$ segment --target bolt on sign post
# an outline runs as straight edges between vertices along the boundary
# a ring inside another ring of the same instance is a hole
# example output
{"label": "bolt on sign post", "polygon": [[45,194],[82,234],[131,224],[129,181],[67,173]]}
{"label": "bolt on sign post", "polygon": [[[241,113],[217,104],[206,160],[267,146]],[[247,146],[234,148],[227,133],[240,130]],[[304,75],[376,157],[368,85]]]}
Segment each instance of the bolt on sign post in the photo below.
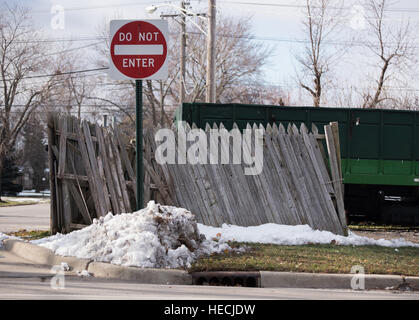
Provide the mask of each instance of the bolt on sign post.
{"label": "bolt on sign post", "polygon": [[144,180],[143,175],[143,131],[142,80],[163,80],[168,78],[168,63],[167,59],[168,41],[169,34],[167,21],[161,20],[112,20],[110,23],[110,60],[109,75],[112,79],[119,80],[136,80],[136,183],[137,210],[143,208],[143,184]]}

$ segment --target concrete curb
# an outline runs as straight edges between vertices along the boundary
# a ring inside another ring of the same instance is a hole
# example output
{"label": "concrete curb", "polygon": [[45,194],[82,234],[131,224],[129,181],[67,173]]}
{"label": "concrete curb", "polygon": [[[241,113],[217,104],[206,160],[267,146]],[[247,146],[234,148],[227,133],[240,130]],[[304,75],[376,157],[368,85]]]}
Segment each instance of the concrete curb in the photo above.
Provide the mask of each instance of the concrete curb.
{"label": "concrete curb", "polygon": [[188,274],[186,271],[173,269],[160,269],[146,268],[128,267],[99,262],[91,262],[88,267],[88,272],[92,274],[96,277],[135,281],[147,284],[160,284],[183,285],[192,285],[192,275]]}
{"label": "concrete curb", "polygon": [[[261,279],[261,287],[270,288],[276,287],[291,288],[305,288],[328,289],[352,289],[351,283],[356,281],[359,276],[358,274],[327,274],[280,272],[260,271]],[[394,275],[373,275],[365,274],[364,279],[365,289],[369,290],[378,289],[389,289],[387,288],[397,289],[402,288],[407,285],[414,290],[419,290],[419,277],[405,277]]]}
{"label": "concrete curb", "polygon": [[46,248],[26,242],[20,241],[21,240],[5,239],[3,243],[5,250],[9,251],[25,259],[40,265],[46,265],[50,266],[59,265],[63,262],[67,263],[71,268],[71,270],[85,270],[91,260],[85,259],[81,259],[73,257],[66,257],[55,255],[54,252]]}
{"label": "concrete curb", "polygon": [[96,277],[101,278],[127,280],[148,284],[163,284],[192,285],[192,276],[185,271],[173,269],[158,269],[130,267],[120,266],[102,262],[94,262],[93,260],[59,256],[49,249],[23,241],[10,239],[3,240],[4,249],[18,256],[37,264],[50,266],[59,265],[64,261],[71,267],[71,271],[79,271],[86,270]]}
{"label": "concrete curb", "polygon": [[[4,249],[36,264],[52,266],[61,264],[61,262],[66,262],[72,269],[72,271],[78,271],[86,270],[98,278],[126,280],[147,284],[193,285],[193,281],[194,273],[191,274],[186,271],[174,269],[159,269],[130,267],[120,266],[102,262],[97,262],[87,259],[81,259],[73,257],[64,257],[56,255],[49,249],[23,241],[10,239],[3,240]],[[261,271],[259,272],[253,272],[260,274],[260,287],[267,288],[302,288],[325,289],[352,289],[351,284],[358,275],[352,274],[328,274],[284,272]],[[419,291],[419,277],[405,277],[394,275],[371,275],[365,274],[364,279],[365,289],[369,290],[376,289],[404,289],[407,287]],[[237,272],[229,272],[233,277]]]}

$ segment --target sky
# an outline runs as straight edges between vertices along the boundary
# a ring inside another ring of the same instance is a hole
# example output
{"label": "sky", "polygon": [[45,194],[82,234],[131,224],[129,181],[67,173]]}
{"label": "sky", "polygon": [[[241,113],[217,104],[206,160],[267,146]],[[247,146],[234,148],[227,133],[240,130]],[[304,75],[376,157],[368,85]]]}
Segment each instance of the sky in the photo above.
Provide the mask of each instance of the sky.
{"label": "sky", "polygon": [[[272,48],[272,54],[267,65],[264,67],[265,79],[268,84],[279,86],[285,90],[292,90],[296,88],[296,72],[299,66],[294,56],[303,51],[305,35],[302,31],[303,7],[305,0],[217,0],[217,10],[218,14],[234,17],[251,17],[254,41],[259,41]],[[100,27],[108,24],[111,19],[117,17],[123,19],[157,19],[161,13],[167,13],[176,11],[173,6],[178,6],[181,1],[136,0],[92,0],[88,1],[74,0],[7,0],[6,3],[18,3],[31,7],[33,11],[33,17],[37,25],[44,30],[48,38],[55,39],[72,39],[74,43],[73,47],[84,47],[99,41],[97,38]],[[368,31],[364,26],[366,21],[359,18],[365,7],[365,0],[344,0],[344,9],[338,18],[343,20],[343,29],[330,40],[334,46],[339,47],[346,53],[334,70],[335,76],[333,80],[336,86],[343,85],[364,86],[372,84],[365,75],[374,77],[376,70],[373,65],[375,61],[365,49],[355,45],[345,47],[342,42],[350,40],[361,41],[369,36]],[[418,29],[419,17],[419,1],[411,0],[396,0],[392,2],[391,10],[387,12],[387,23],[391,26],[410,20],[412,27]],[[419,74],[417,70],[412,69],[408,77],[406,90],[416,90],[419,86],[416,80]],[[207,11],[207,0],[191,0],[191,11],[198,13]],[[61,21],[56,12],[51,10],[64,8],[64,23],[52,27],[51,22]],[[148,14],[145,9],[152,4],[167,4],[158,9],[154,14]],[[419,44],[418,38],[415,43]]]}

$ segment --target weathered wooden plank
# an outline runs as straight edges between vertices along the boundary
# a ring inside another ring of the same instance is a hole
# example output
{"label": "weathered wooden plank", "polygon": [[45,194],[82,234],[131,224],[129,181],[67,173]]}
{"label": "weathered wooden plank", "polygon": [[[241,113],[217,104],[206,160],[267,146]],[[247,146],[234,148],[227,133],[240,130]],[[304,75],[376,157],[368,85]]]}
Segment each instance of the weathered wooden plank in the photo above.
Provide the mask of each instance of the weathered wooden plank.
{"label": "weathered wooden plank", "polygon": [[106,204],[105,208],[107,209],[107,213],[112,212],[112,207],[110,199],[110,194],[107,185],[104,170],[103,166],[104,166],[103,162],[100,155],[97,157],[97,161],[99,176],[100,178],[103,182],[103,187],[104,197]]}
{"label": "weathered wooden plank", "polygon": [[[130,162],[128,154],[126,150],[126,147],[124,143],[120,132],[118,127],[115,126],[113,129],[114,134],[118,145],[120,150],[120,156],[124,167],[127,172],[130,179],[130,180],[134,182],[134,190],[136,190],[136,175]],[[137,194],[138,193],[134,192],[134,196],[136,200]]]}
{"label": "weathered wooden plank", "polygon": [[339,127],[338,122],[330,122],[330,124],[334,140],[335,147],[337,152],[336,153],[338,165],[339,172],[339,176],[342,178],[342,181],[340,183],[341,185],[342,195],[344,198],[344,192],[342,168],[341,163],[342,165],[341,159],[340,146],[339,131]]}
{"label": "weathered wooden plank", "polygon": [[[146,173],[145,171],[144,178],[144,203],[147,204],[151,199],[151,185],[150,176],[147,171]],[[135,191],[134,193],[136,193]]]}
{"label": "weathered wooden plank", "polygon": [[74,184],[70,182],[66,182],[67,185],[70,192],[72,196],[75,201],[76,205],[84,220],[84,221],[87,225],[92,223],[92,219],[88,211],[87,205],[82,196],[81,191],[80,193],[74,185]]}
{"label": "weathered wooden plank", "polygon": [[[189,153],[187,157],[189,164],[181,167],[187,172],[187,176],[184,178],[189,178],[194,190],[194,194],[196,197],[195,201],[198,203],[201,214],[201,219],[206,224],[212,224],[210,203],[208,199],[207,189],[205,187],[205,183],[208,182],[204,180],[204,174],[201,177],[200,168],[203,164],[199,163],[204,160],[199,153],[197,159],[196,154]],[[186,144],[188,151],[192,144],[193,145],[198,146],[199,151],[202,152],[203,148],[207,148],[206,144],[206,140],[191,141],[191,137],[188,136]],[[196,125],[192,125],[192,130],[186,126],[186,133],[189,135],[197,130]],[[202,134],[204,132],[200,130],[198,134]]]}
{"label": "weathered wooden plank", "polygon": [[[191,201],[188,192],[187,194],[185,183],[182,178],[182,175],[179,170],[180,165],[176,164],[167,164],[166,166],[169,173],[173,182],[174,193],[176,198],[177,203],[181,206],[186,208],[193,212],[194,208],[190,207]],[[182,145],[175,150],[176,154],[176,159],[180,151],[179,148],[182,149]],[[178,145],[176,133],[178,133],[174,127],[175,138],[175,142],[177,146]],[[179,130],[184,130],[182,126]],[[186,153],[186,146],[184,146]]]}
{"label": "weathered wooden plank", "polygon": [[[323,142],[325,138],[325,134],[324,136],[323,134],[324,138],[322,139],[317,139],[319,150],[324,163],[327,163],[327,157]],[[317,126],[313,123],[312,124],[312,134],[313,132],[314,136],[317,136],[319,131],[318,130]],[[330,178],[330,173],[328,170],[328,175]],[[327,167],[326,169],[328,169]]]}
{"label": "weathered wooden plank", "polygon": [[337,158],[337,152],[341,152],[336,149],[336,148],[332,130],[330,125],[324,126],[329,157],[330,166],[332,175],[332,179],[335,192],[335,196],[337,204],[337,208],[339,216],[339,219],[345,235],[349,234],[348,233],[345,213],[344,206],[343,196],[341,184],[342,178],[339,173],[339,165]]}
{"label": "weathered wooden plank", "polygon": [[48,152],[49,174],[49,181],[51,197],[50,204],[50,233],[53,235],[58,232],[57,213],[58,215],[57,208],[57,203],[56,199],[57,195],[55,185],[55,175],[56,171],[55,166],[55,156],[53,146],[56,148],[55,144],[54,125],[54,120],[52,114],[48,114],[47,121]]}
{"label": "weathered wooden plank", "polygon": [[[241,199],[240,204],[240,209],[245,219],[243,225],[255,225],[265,223],[269,221],[268,217],[265,211],[261,211],[260,207],[257,207],[255,197],[258,197],[258,194],[251,191],[251,187],[255,185],[254,179],[250,176],[246,176],[244,173],[245,166],[242,160],[240,165],[233,165],[233,169],[237,180],[232,184],[234,193],[235,185],[240,186],[239,198]],[[243,149],[248,149],[248,146],[245,147],[245,143],[243,140],[241,146],[233,146],[237,148],[234,152],[237,153],[243,152]],[[236,123],[233,123],[233,130],[239,130],[239,129]],[[233,158],[233,153],[230,153],[231,162]],[[251,184],[249,186],[249,180],[252,180]],[[234,150],[231,148],[231,152]],[[260,212],[260,215],[256,214]],[[237,149],[241,148],[241,150]]]}
{"label": "weathered wooden plank", "polygon": [[67,145],[66,141],[67,123],[67,118],[62,117],[60,123],[61,121],[61,129],[62,133],[60,137],[59,144],[59,155],[58,174],[65,174],[67,155]]}
{"label": "weathered wooden plank", "polygon": [[322,197],[321,186],[319,181],[309,154],[305,144],[301,135],[294,135],[293,138],[295,147],[297,151],[297,157],[301,162],[306,184],[307,189],[309,193],[309,200],[312,205],[312,219],[317,224],[312,226],[318,229],[322,228],[334,232],[336,231],[332,222],[332,221],[328,215],[334,214],[329,212],[325,202]]}
{"label": "weathered wooden plank", "polygon": [[288,151],[281,149],[279,138],[279,134],[285,134],[285,129],[281,124],[278,128],[274,123],[273,128],[273,135],[271,140],[273,148],[276,152],[276,157],[277,161],[274,161],[278,164],[277,169],[283,179],[281,185],[283,189],[281,189],[283,193],[286,197],[289,209],[292,214],[294,220],[289,220],[291,224],[299,224],[306,223],[304,217],[303,213],[303,208],[299,200],[299,197],[292,179],[291,172],[290,168],[288,168],[286,160],[283,153]]}
{"label": "weathered wooden plank", "polygon": [[[215,126],[213,129],[213,135],[210,140],[211,143],[219,149],[220,153],[217,158],[218,158],[215,165],[218,170],[220,184],[225,194],[224,201],[229,204],[226,211],[221,211],[221,217],[222,223],[229,223],[238,225],[242,225],[246,224],[246,217],[243,212],[243,203],[238,192],[233,187],[239,185],[237,180],[239,176],[243,174],[241,167],[232,165],[229,163],[224,163],[223,158],[223,154],[229,156],[229,161],[231,162],[230,146],[219,142],[227,140],[228,134],[227,130],[224,128],[223,124],[220,124],[219,128]],[[217,136],[221,136],[219,140]]]}
{"label": "weathered wooden plank", "polygon": [[[64,232],[65,233],[63,221],[63,214],[62,201],[61,184],[59,184],[57,178],[55,174],[55,186],[56,192],[57,212],[57,228],[58,232],[62,233]],[[58,168],[54,169],[57,170],[57,169]]]}
{"label": "weathered wooden plank", "polygon": [[78,180],[82,182],[86,182],[88,181],[88,177],[86,176],[79,175],[67,173],[63,174],[56,173],[58,174],[56,175],[58,179],[76,180]]}
{"label": "weathered wooden plank", "polygon": [[[181,164],[177,166],[182,180],[186,182],[185,184],[188,196],[191,200],[190,207],[193,208],[193,212],[202,219],[205,219],[205,205],[201,196],[199,187],[197,184],[197,178],[194,173],[193,165],[185,164],[183,165]],[[177,140],[179,148],[178,149],[182,152],[187,151],[191,143],[187,140],[187,136],[191,129],[191,127],[187,123],[183,129],[186,135],[179,135]],[[187,153],[183,154],[187,157]],[[185,147],[185,149],[182,148]],[[187,160],[187,158],[184,159]]]}
{"label": "weathered wooden plank", "polygon": [[162,183],[166,186],[167,186],[167,191],[170,196],[170,197],[173,202],[171,205],[178,205],[178,203],[176,203],[176,198],[173,191],[174,189],[173,181],[171,176],[169,173],[168,169],[167,164],[163,164],[161,165],[156,163],[155,155],[156,149],[157,148],[155,140],[154,141],[155,134],[151,129],[146,137],[147,140],[151,148],[152,162],[154,170],[155,169],[160,169],[162,179]]}
{"label": "weathered wooden plank", "polygon": [[[68,232],[68,225],[72,222],[71,213],[70,195],[66,183],[62,181],[57,181],[60,185],[59,189],[61,194],[62,208],[62,229]],[[66,169],[67,155],[67,146],[66,135],[68,122],[67,124],[67,118],[61,118],[61,128],[62,134],[60,138],[59,152],[59,156],[58,173],[60,174],[64,174]]]}
{"label": "weathered wooden plank", "polygon": [[89,184],[89,188],[92,198],[93,203],[95,210],[96,217],[101,217],[101,207],[98,195],[97,187],[95,181],[92,171],[85,140],[84,135],[80,126],[78,126],[78,139],[79,137],[78,144],[82,160],[88,179]]}
{"label": "weathered wooden plank", "polygon": [[68,188],[68,183],[65,181],[63,181],[61,190],[62,194],[63,212],[63,221],[64,229],[67,233],[69,230],[69,224],[72,223],[72,215],[70,199],[70,194]]}
{"label": "weathered wooden plank", "polygon": [[173,201],[167,191],[165,186],[161,180],[159,175],[155,172],[152,166],[147,159],[144,159],[144,165],[145,173],[146,173],[150,176],[151,180],[155,185],[160,187],[161,188],[160,192],[162,196],[166,203],[170,203],[173,202]]}
{"label": "weathered wooden plank", "polygon": [[52,145],[50,146],[49,144],[48,148],[51,148],[51,150],[53,153],[55,160],[58,164],[59,157],[59,153],[58,149],[56,145]]}
{"label": "weathered wooden plank", "polygon": [[311,204],[312,210],[311,212],[313,221],[316,221],[317,225],[313,226],[319,229],[323,227],[329,229],[327,230],[333,231],[333,225],[330,225],[330,220],[326,218],[325,211],[327,208],[323,205],[324,203],[321,199],[321,194],[319,194],[320,189],[320,185],[314,167],[303,140],[302,136],[295,125],[293,125],[294,134],[291,139],[293,140],[293,144],[296,151],[296,155],[298,160],[301,164],[301,168],[303,171],[304,178],[308,192],[308,198]]}
{"label": "weathered wooden plank", "polygon": [[109,165],[111,173],[111,183],[113,183],[115,192],[116,194],[116,199],[118,203],[119,212],[116,212],[117,214],[121,213],[125,213],[127,212],[125,206],[122,194],[122,191],[120,183],[116,166],[116,162],[109,135],[109,133],[105,132],[104,131],[104,136],[105,144],[107,148],[107,153],[109,161]]}
{"label": "weathered wooden plank", "polygon": [[[297,201],[300,207],[298,211],[301,222],[299,223],[312,225],[311,215],[309,213],[311,210],[309,202],[308,204],[306,198],[307,192],[302,176],[301,170],[295,156],[294,151],[290,142],[288,134],[281,134],[281,133],[277,136],[277,140],[287,167],[290,173],[290,180],[292,183],[290,186],[294,195],[297,197]],[[283,128],[282,126],[279,127],[280,133]]]}
{"label": "weathered wooden plank", "polygon": [[[332,185],[331,182],[331,178],[327,167],[327,163],[321,152],[319,143],[318,142],[312,134],[308,134],[308,138],[310,141],[313,148],[314,154],[318,164],[323,164],[325,165],[320,165],[321,174],[322,174],[324,182],[326,186],[327,190],[330,194],[334,194],[334,190]],[[320,146],[323,146],[322,142]]]}
{"label": "weathered wooden plank", "polygon": [[[67,132],[66,137],[67,141],[68,140],[78,141],[78,135],[76,131],[74,132]],[[62,134],[62,130],[56,129],[55,132],[57,136],[61,136]],[[97,141],[96,137],[92,136],[92,140],[93,142],[97,142]]]}
{"label": "weathered wooden plank", "polygon": [[113,150],[114,154],[114,155],[119,182],[121,188],[122,196],[123,199],[126,212],[131,212],[131,206],[129,198],[128,190],[127,188],[123,170],[122,167],[122,162],[120,156],[120,154],[118,150],[116,140],[114,136],[110,134],[111,149]]}
{"label": "weathered wooden plank", "polygon": [[113,212],[116,213],[121,212],[121,207],[120,209],[115,189],[115,186],[113,182],[112,173],[110,167],[108,154],[104,137],[103,130],[100,126],[96,124],[95,130],[96,132],[96,136],[98,140],[99,153],[101,158],[100,159],[103,164],[104,175],[106,179],[106,183],[110,196],[111,203]]}
{"label": "weathered wooden plank", "polygon": [[[225,145],[221,143],[220,148],[221,153],[229,156],[229,163],[223,164],[221,160],[219,167],[220,180],[226,194],[226,200],[230,204],[229,211],[224,213],[223,220],[232,220],[232,223],[239,225],[253,224],[253,221],[247,221],[248,217],[244,214],[248,208],[246,208],[239,194],[241,190],[237,190],[238,184],[237,180],[240,175],[243,175],[243,170],[241,165],[233,165],[232,162],[230,150],[230,145]],[[217,129],[222,141],[228,141],[229,133],[221,122],[218,129],[217,127],[213,128],[217,130]]]}
{"label": "weathered wooden plank", "polygon": [[[225,187],[221,179],[222,170],[222,166],[217,160],[214,164],[209,163],[208,165],[204,166],[205,173],[211,185],[211,190],[215,193],[210,196],[211,198],[213,196],[214,205],[218,210],[211,211],[209,215],[211,220],[211,225],[216,226],[220,226],[224,223],[234,223],[228,221],[235,221],[232,208],[231,209],[232,204],[228,202]],[[205,131],[207,135],[207,143],[210,152],[217,153],[218,155],[218,142],[217,145],[217,151],[210,148],[211,140],[217,139],[212,135],[210,135],[211,130],[215,130],[219,131],[217,127],[213,129],[207,124]],[[209,155],[209,161],[211,158],[210,154]],[[214,143],[215,141],[211,142]]]}
{"label": "weathered wooden plank", "polygon": [[296,224],[306,224],[307,222],[305,218],[304,211],[305,210],[300,200],[300,196],[298,192],[295,184],[293,180],[291,168],[289,166],[285,155],[288,155],[288,151],[285,145],[280,144],[280,136],[286,135],[286,131],[281,123],[277,128],[275,124],[273,127],[273,131],[275,134],[272,140],[272,144],[277,153],[277,157],[278,157],[281,163],[281,168],[282,176],[284,176],[284,180],[285,184],[283,184],[284,190],[289,190],[285,193],[290,196],[288,196],[288,201],[291,205],[291,207],[296,211],[293,211],[296,220],[297,220]]}
{"label": "weathered wooden plank", "polygon": [[[318,186],[320,194],[321,199],[321,203],[326,207],[326,211],[332,223],[333,231],[339,234],[343,233],[340,227],[340,223],[337,217],[337,214],[331,198],[326,186],[328,185],[325,183],[323,173],[321,169],[322,166],[325,167],[324,163],[316,157],[314,149],[317,147],[317,142],[313,136],[310,141],[310,137],[304,125],[302,125],[300,131],[302,133],[302,137],[317,177]],[[340,228],[335,228],[338,226]]]}
{"label": "weathered wooden plank", "polygon": [[[262,153],[256,152],[256,143],[261,143],[263,146],[263,134],[262,137],[262,141],[255,141],[260,138],[257,136],[256,131],[258,129],[255,124],[252,129],[249,123],[245,129],[252,131],[252,136],[255,142],[255,148],[254,153],[255,163],[262,163],[262,171],[258,174],[250,175],[249,178],[253,178],[257,188],[255,191],[259,194],[259,196],[263,203],[263,207],[259,208],[257,216],[259,217],[258,224],[266,222],[274,223],[277,209],[274,205],[274,199],[272,195],[272,190],[266,181],[271,178],[265,175],[266,171],[263,170],[265,165],[264,160],[263,149]],[[252,143],[246,139],[243,139],[243,152],[247,152],[247,154],[251,155]]]}
{"label": "weathered wooden plank", "polygon": [[108,197],[108,191],[106,187],[105,183],[100,176],[95,149],[93,144],[91,132],[89,123],[85,121],[82,122],[84,136],[90,163],[92,175],[96,186],[95,190],[96,190],[99,201],[99,210],[98,215],[102,216],[106,215],[111,209],[109,205],[109,201],[104,197]]}
{"label": "weathered wooden plank", "polygon": [[316,197],[313,193],[312,187],[310,179],[310,175],[307,171],[306,165],[303,160],[299,149],[299,145],[297,139],[298,137],[294,135],[287,137],[289,138],[290,152],[292,152],[291,157],[295,159],[294,168],[298,171],[297,175],[299,183],[298,188],[300,189],[303,199],[304,203],[308,206],[308,210],[305,211],[305,215],[310,225],[317,229],[321,228],[321,222],[316,215],[321,209],[317,205]]}
{"label": "weathered wooden plank", "polygon": [[270,133],[265,136],[266,149],[264,155],[265,158],[266,156],[269,173],[272,177],[271,179],[273,186],[270,187],[275,191],[276,201],[276,205],[278,209],[277,215],[278,223],[283,224],[298,224],[296,207],[287,183],[285,179],[286,175],[283,168],[283,163],[279,153],[274,149],[273,138],[277,133],[273,128]]}

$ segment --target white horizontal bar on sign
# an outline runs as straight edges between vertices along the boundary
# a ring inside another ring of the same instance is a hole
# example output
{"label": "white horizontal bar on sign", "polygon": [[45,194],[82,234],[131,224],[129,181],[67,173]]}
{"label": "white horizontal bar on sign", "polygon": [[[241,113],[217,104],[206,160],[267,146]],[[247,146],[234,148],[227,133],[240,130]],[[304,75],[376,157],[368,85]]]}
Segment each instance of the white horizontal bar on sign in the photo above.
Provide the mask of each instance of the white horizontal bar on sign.
{"label": "white horizontal bar on sign", "polygon": [[115,45],[114,50],[114,54],[117,55],[162,55],[163,53],[163,45]]}

